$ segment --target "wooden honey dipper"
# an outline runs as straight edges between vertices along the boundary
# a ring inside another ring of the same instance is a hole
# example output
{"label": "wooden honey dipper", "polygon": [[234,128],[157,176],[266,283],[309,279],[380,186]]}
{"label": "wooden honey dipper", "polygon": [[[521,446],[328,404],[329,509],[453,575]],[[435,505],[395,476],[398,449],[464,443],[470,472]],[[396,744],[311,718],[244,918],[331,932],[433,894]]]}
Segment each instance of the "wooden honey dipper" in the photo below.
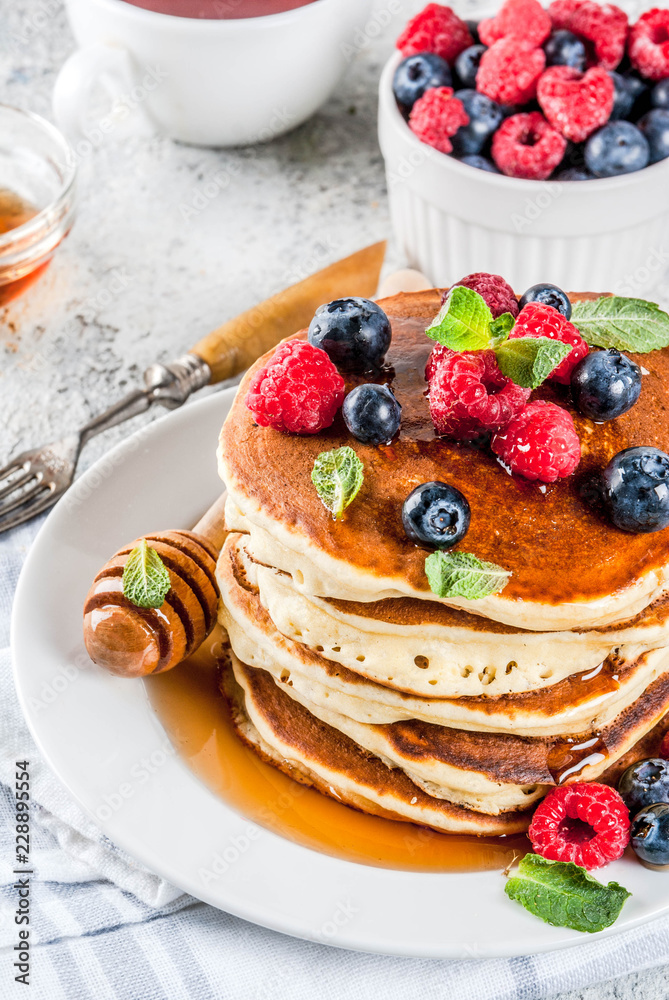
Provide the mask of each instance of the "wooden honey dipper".
{"label": "wooden honey dipper", "polygon": [[219,593],[215,575],[216,562],[226,534],[224,523],[225,492],[197,523],[192,531],[176,530],[147,534],[144,538],[160,557],[169,574],[171,586],[160,607],[138,607],[123,594],[123,571],[129,555],[141,539],[136,540],[118,551],[97,574],[84,603],[84,641],[91,660],[115,674],[126,677],[137,677],[164,672],[194,653],[216,625]]}
{"label": "wooden honey dipper", "polygon": [[[195,652],[216,625],[219,594],[215,576],[216,562],[226,534],[224,523],[225,492],[199,521],[192,531],[175,530],[145,535],[144,539],[158,554],[169,574],[170,586],[160,607],[139,607],[124,595],[123,573],[128,557],[142,539],[138,539],[118,551],[97,574],[85,600],[83,629],[86,648],[93,662],[120,676],[137,677],[163,672],[170,669]],[[292,300],[288,293],[267,302],[266,326],[272,326],[272,333],[250,338],[245,317],[241,317],[217,331],[215,352],[207,359],[218,380],[225,378],[249,364],[282,336],[299,327],[297,307],[311,309],[310,301],[299,288],[307,284],[312,299],[323,302],[329,279],[326,271],[295,286]],[[377,292],[381,296],[430,287],[430,282],[417,271],[406,270],[387,277]],[[360,262],[356,259],[357,281],[368,283],[381,265],[382,244],[371,248],[373,261],[370,274],[360,273]],[[228,357],[231,368],[220,368],[222,357]],[[203,343],[197,348],[204,358]]]}

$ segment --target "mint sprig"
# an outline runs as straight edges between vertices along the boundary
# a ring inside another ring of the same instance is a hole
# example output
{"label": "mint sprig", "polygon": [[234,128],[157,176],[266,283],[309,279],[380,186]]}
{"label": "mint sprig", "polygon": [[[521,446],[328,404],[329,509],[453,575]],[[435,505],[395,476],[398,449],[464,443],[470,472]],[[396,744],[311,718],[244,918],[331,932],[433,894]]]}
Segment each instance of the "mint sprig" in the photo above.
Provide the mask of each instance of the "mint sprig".
{"label": "mint sprig", "polygon": [[463,286],[454,286],[450,291],[439,312],[426,331],[427,336],[456,351],[470,351],[483,349],[489,346],[491,337],[490,329],[493,321],[492,314],[486,302],[477,292]]}
{"label": "mint sprig", "polygon": [[593,933],[611,926],[617,919],[625,902],[632,895],[615,881],[605,885],[590,876],[586,870],[571,862],[549,861],[538,855],[529,853],[519,864],[516,874],[507,881],[505,891],[509,898],[516,900],[530,912],[553,926],[566,927],[582,932]]}
{"label": "mint sprig", "polygon": [[311,478],[318,494],[325,507],[332,513],[335,520],[341,519],[344,510],[355,498],[363,483],[363,464],[351,447],[346,446],[319,454],[314,463]]}
{"label": "mint sprig", "polygon": [[604,296],[599,299],[574,303],[572,311],[571,321],[579,330],[585,341],[590,345],[608,349],[613,348],[634,353],[646,353],[669,346],[669,315],[655,303],[641,299],[613,296]]}
{"label": "mint sprig", "polygon": [[502,314],[491,322],[490,327],[490,339],[493,349],[506,341],[515,324],[515,319],[511,313],[507,312]]}
{"label": "mint sprig", "polygon": [[459,352],[493,349],[503,374],[521,387],[534,389],[540,385],[570,352],[571,347],[549,338],[526,338],[508,339],[516,321],[510,313],[505,313],[494,320],[490,309],[481,295],[473,290],[463,286],[454,286],[450,291],[440,311],[426,331],[427,335],[442,345]]}
{"label": "mint sprig", "polygon": [[431,590],[440,598],[460,597],[472,600],[480,599],[501,592],[508,582],[511,573],[496,564],[480,560],[471,553],[458,551],[454,552],[439,550],[426,557],[425,570]]}
{"label": "mint sprig", "polygon": [[171,586],[170,574],[157,551],[146,543],[144,537],[130,553],[124,567],[122,579],[123,595],[139,608],[157,608],[161,607]]}
{"label": "mint sprig", "polygon": [[571,346],[547,337],[521,337],[507,340],[495,350],[498,365],[502,373],[516,384],[525,388],[534,389],[541,385],[551,373],[572,350]]}

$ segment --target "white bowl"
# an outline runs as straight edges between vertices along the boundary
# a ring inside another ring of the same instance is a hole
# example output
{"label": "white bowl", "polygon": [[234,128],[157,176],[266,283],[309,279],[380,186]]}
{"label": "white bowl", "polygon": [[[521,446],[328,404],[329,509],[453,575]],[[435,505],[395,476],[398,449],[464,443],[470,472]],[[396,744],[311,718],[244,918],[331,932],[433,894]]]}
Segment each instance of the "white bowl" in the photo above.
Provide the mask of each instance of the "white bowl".
{"label": "white bowl", "polygon": [[550,281],[568,290],[612,291],[622,295],[643,296],[660,279],[669,266],[669,159],[621,177],[575,182],[536,181],[511,178],[475,169],[421,142],[411,131],[396,105],[391,81],[402,56],[396,52],[385,66],[380,83],[379,112],[379,141],[385,161],[391,213],[395,236],[411,266],[425,273],[436,286],[448,286],[466,274],[478,271],[502,274],[518,293],[538,281]]}
{"label": "white bowl", "polygon": [[96,121],[93,100],[96,90],[105,89],[117,116],[139,109],[157,130],[186,143],[213,146],[229,146],[267,141],[303,123],[328,99],[346,68],[362,34],[371,0],[315,0],[306,6],[268,16],[218,20],[172,16],[140,8],[119,0],[66,0],[67,14],[79,48],[66,62],[60,72],[54,90],[54,112],[61,127],[70,138],[94,142],[117,125],[113,112]]}

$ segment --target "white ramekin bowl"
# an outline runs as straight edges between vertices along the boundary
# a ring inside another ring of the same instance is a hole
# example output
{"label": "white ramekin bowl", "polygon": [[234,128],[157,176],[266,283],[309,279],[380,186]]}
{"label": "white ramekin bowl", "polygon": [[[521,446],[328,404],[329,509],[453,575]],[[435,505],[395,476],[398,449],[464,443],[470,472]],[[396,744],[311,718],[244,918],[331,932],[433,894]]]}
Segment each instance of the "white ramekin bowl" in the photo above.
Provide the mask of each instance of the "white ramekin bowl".
{"label": "white ramekin bowl", "polygon": [[642,295],[654,286],[669,267],[669,159],[623,177],[577,182],[533,181],[515,179],[473,168],[422,143],[411,131],[397,107],[392,90],[392,77],[402,57],[396,52],[386,64],[380,81],[379,140],[385,161],[391,213],[396,240],[412,266],[425,273],[436,286],[447,286],[468,273],[480,271],[502,274],[519,293],[538,281],[549,281],[569,290],[612,291],[622,295]]}

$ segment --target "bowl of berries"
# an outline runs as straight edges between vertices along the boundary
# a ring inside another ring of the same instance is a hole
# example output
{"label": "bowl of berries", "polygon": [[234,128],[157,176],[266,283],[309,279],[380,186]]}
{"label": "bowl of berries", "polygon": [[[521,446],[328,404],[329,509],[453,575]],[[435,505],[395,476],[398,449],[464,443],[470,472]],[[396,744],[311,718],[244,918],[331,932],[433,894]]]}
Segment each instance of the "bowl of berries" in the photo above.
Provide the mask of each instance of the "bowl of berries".
{"label": "bowl of berries", "polygon": [[612,288],[617,294],[638,295],[654,287],[669,263],[664,234],[669,223],[669,10],[656,8],[641,14],[633,24],[619,7],[590,0],[554,0],[546,10],[537,0],[507,0],[496,14],[479,22],[461,20],[450,8],[431,2],[407,24],[380,80],[379,139],[385,161],[391,213],[396,236],[411,265],[423,271],[437,286],[449,285],[464,270],[506,274],[514,287],[528,287],[550,275],[561,287]]}

